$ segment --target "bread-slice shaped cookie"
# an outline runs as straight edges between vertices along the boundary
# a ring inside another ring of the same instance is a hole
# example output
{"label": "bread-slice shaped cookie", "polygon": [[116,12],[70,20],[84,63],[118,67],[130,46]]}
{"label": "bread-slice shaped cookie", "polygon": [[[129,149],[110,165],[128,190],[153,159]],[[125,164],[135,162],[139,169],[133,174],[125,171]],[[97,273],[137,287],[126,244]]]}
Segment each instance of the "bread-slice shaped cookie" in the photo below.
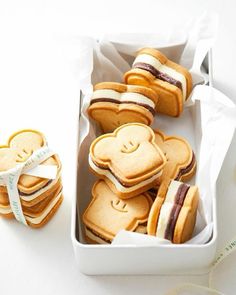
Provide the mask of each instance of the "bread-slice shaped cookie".
{"label": "bread-slice shaped cookie", "polygon": [[163,153],[155,142],[155,136],[151,128],[145,125],[137,123],[130,123],[121,126],[112,133],[106,134],[99,137],[93,141],[90,147],[89,160],[89,165],[94,173],[105,180],[120,198],[128,198],[139,194],[149,189],[157,184],[157,180],[160,176],[166,163],[166,159]]}
{"label": "bread-slice shaped cookie", "polygon": [[150,212],[147,227],[148,234],[156,236],[163,239],[167,239],[176,244],[183,243],[187,241],[191,238],[195,225],[196,221],[197,210],[199,201],[199,194],[197,186],[191,186],[181,182],[173,180],[164,180],[161,185],[157,197],[154,202]]}
{"label": "bread-slice shaped cookie", "polygon": [[88,109],[88,115],[99,124],[104,133],[111,132],[118,127],[126,123],[135,122],[142,123],[148,125],[152,124],[155,111],[155,106],[157,102],[157,94],[152,89],[142,86],[127,85],[113,82],[102,82],[94,86],[94,91]]}
{"label": "bread-slice shaped cookie", "polygon": [[177,221],[175,225],[173,237],[173,243],[178,243],[176,244],[183,243],[189,240],[192,236],[196,221],[197,211],[199,200],[199,192],[197,187],[195,186],[191,186],[188,191],[183,204],[179,213],[179,215]]}
{"label": "bread-slice shaped cookie", "polygon": [[[44,135],[38,131],[34,130],[22,130],[13,134],[9,139],[7,144],[0,146],[0,171],[6,171],[10,169],[15,167],[17,164],[25,162],[33,153],[35,151],[43,147],[47,144]],[[20,177],[18,183],[19,194],[23,196],[30,195],[52,183],[49,179],[22,174]],[[61,168],[61,164],[58,156],[54,155],[49,158],[42,163],[42,165],[53,165],[57,166],[57,177],[58,179],[60,174]],[[1,190],[6,192],[6,188],[2,186]]]}
{"label": "bread-slice shaped cookie", "polygon": [[50,203],[54,198],[54,197],[58,195],[58,193],[62,191],[62,184],[60,183],[58,183],[51,191],[46,198],[45,198],[40,202],[33,206],[29,207],[22,206],[22,207],[24,214],[33,218],[35,217],[39,217],[43,211],[47,208]]}
{"label": "bread-slice shaped cookie", "polygon": [[[45,199],[60,185],[61,185],[61,178],[58,179],[52,180],[51,181],[51,182],[44,187],[38,190],[31,194],[25,195],[19,192],[20,194],[21,205],[26,208],[31,208],[39,203]],[[3,214],[9,211],[10,209],[10,204],[8,194],[5,188],[3,189],[5,190],[0,190],[0,214],[2,213]]]}
{"label": "bread-slice shaped cookie", "polygon": [[29,212],[24,212],[25,217],[28,225],[33,228],[39,228],[43,226],[48,223],[57,211],[61,204],[63,200],[62,187],[63,186],[59,185],[58,188],[49,195],[48,198],[39,203],[32,208],[31,209],[27,208],[25,209]]}
{"label": "bread-slice shaped cookie", "polygon": [[159,184],[165,179],[172,179],[182,181],[187,181],[191,179],[195,173],[196,169],[196,161],[194,153],[190,145],[187,140],[182,137],[176,136],[169,136],[165,135],[162,131],[158,130],[154,130],[155,136],[155,142],[160,148],[163,152],[166,157],[167,162],[163,170],[162,176],[158,180]]}
{"label": "bread-slice shaped cookie", "polygon": [[85,236],[88,241],[94,243],[106,244],[111,242],[119,231],[123,229],[135,232],[135,231],[140,232],[142,228],[146,228],[146,224],[152,203],[151,199],[146,192],[131,199],[123,201],[111,190],[104,180],[98,180],[94,185],[92,189],[92,199],[83,215],[83,222],[85,226]]}
{"label": "bread-slice shaped cookie", "polygon": [[177,117],[182,113],[184,104],[192,90],[192,77],[188,70],[182,66],[171,61],[158,50],[151,48],[143,48],[138,53],[131,70],[125,73],[124,78],[125,83],[135,85],[141,85],[149,87],[155,91],[158,96],[158,101],[156,105],[156,111],[170,116]]}
{"label": "bread-slice shaped cookie", "polygon": [[[44,226],[52,217],[56,212],[62,202],[63,198],[62,191],[62,186],[60,182],[50,193],[50,194],[40,202],[35,205],[31,207],[26,207],[22,206],[22,209],[27,223],[30,227],[37,228]],[[7,206],[0,205],[0,215],[5,218],[14,218],[11,208],[8,204]]]}
{"label": "bread-slice shaped cookie", "polygon": [[155,198],[152,198],[153,200],[154,201],[152,206],[150,212],[147,225],[147,234],[155,236],[156,234],[156,230],[161,207],[164,202],[171,180],[164,180],[158,190],[158,196],[157,194]]}
{"label": "bread-slice shaped cookie", "polygon": [[[53,197],[53,192],[55,192],[58,188],[62,186],[60,178],[56,183],[42,194],[32,201],[30,202],[25,202],[22,198],[20,199],[22,207],[24,213],[31,212],[35,212],[35,208],[38,208],[38,211],[42,211],[42,206],[45,204],[46,207],[48,201]],[[8,193],[0,191],[0,214],[1,216],[11,218],[9,217],[14,217],[14,215],[11,208],[9,200]]]}
{"label": "bread-slice shaped cookie", "polygon": [[43,187],[30,194],[26,194],[20,193],[21,202],[23,206],[27,207],[31,207],[38,204],[40,202],[47,198],[48,196],[61,182],[62,181],[60,175],[58,175],[55,179],[51,180]]}

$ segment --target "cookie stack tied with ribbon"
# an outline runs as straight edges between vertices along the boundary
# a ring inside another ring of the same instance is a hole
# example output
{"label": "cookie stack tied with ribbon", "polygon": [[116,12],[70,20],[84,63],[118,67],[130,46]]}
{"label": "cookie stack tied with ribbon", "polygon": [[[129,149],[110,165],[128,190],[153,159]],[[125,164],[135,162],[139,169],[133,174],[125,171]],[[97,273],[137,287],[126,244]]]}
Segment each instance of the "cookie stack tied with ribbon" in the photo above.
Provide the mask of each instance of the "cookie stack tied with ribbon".
{"label": "cookie stack tied with ribbon", "polygon": [[7,144],[0,147],[0,215],[7,218],[14,218],[26,225],[37,228],[46,224],[58,209],[63,199],[62,193],[61,172],[61,165],[59,157],[48,147],[46,140],[43,134],[34,130],[21,130],[10,137]]}

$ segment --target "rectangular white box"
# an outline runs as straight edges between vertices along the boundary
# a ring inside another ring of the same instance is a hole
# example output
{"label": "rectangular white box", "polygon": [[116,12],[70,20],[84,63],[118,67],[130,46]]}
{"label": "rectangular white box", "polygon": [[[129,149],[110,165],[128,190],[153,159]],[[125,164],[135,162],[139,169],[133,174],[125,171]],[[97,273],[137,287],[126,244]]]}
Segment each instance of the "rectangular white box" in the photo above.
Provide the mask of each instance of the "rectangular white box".
{"label": "rectangular white box", "polygon": [[[208,243],[201,245],[194,245],[186,244],[176,245],[172,244],[168,245],[146,246],[106,245],[92,245],[82,243],[82,232],[80,228],[81,221],[78,216],[77,211],[80,208],[81,200],[77,199],[78,192],[84,184],[79,181],[81,173],[87,173],[88,169],[87,152],[82,150],[86,156],[79,159],[78,171],[75,183],[75,196],[72,208],[72,224],[71,235],[76,258],[81,272],[91,275],[110,275],[117,274],[121,275],[140,274],[200,274],[207,273],[215,257],[217,236],[216,207],[216,201],[214,197],[213,202],[213,221],[214,225],[212,237]],[[203,64],[210,77],[210,85],[212,82],[212,75],[211,52],[209,52]],[[193,110],[197,118],[200,119],[200,105],[196,103]],[[86,192],[90,195],[90,186]],[[196,138],[200,135],[196,133]],[[82,188],[86,191],[86,188]]]}

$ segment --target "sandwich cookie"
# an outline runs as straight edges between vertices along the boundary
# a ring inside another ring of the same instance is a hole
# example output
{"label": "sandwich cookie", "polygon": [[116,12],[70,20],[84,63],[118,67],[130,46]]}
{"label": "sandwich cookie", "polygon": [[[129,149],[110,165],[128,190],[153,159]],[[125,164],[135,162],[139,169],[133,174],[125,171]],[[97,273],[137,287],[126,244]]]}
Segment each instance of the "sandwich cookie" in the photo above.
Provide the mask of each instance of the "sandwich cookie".
{"label": "sandwich cookie", "polygon": [[[51,211],[56,212],[56,208],[60,205],[63,199],[62,192],[62,186],[61,182],[58,182],[47,194],[47,195],[43,200],[39,202],[35,205],[30,206],[32,207],[22,205],[22,209],[27,222],[31,227],[40,227],[46,223],[45,220],[50,218],[49,217],[49,212],[52,215]],[[10,204],[4,205],[0,202],[0,215],[1,215],[6,218],[14,218],[14,215],[11,208]],[[4,193],[0,192],[0,200],[1,200]]]}
{"label": "sandwich cookie", "polygon": [[155,106],[157,102],[157,94],[152,89],[142,86],[136,86],[110,82],[104,82],[95,85],[88,112],[89,116],[99,124],[104,133],[111,132],[118,127],[126,123],[135,122],[142,123],[148,125],[152,124],[155,111]]}
{"label": "sandwich cookie", "polygon": [[[58,156],[56,155],[55,155],[50,158],[42,163],[41,165],[49,165],[49,163],[51,163],[50,165],[55,165],[58,169],[56,178],[51,180],[47,180],[46,184],[40,188],[40,187],[34,191],[33,190],[30,194],[30,189],[27,193],[23,192],[26,191],[25,188],[29,189],[27,188],[33,187],[33,182],[37,179],[39,179],[39,177],[32,176],[24,174],[20,176],[18,184],[18,188],[19,194],[21,200],[21,204],[26,207],[30,207],[35,205],[40,202],[50,194],[58,185],[59,184],[61,184],[61,179],[60,175],[61,171],[61,163]],[[1,213],[1,205],[6,206],[7,204],[10,208],[10,204],[8,195],[6,187],[1,186],[0,189],[0,215]]]}
{"label": "sandwich cookie", "polygon": [[[46,140],[43,134],[37,131],[33,130],[23,130],[13,134],[9,139],[7,145],[0,146],[0,172],[9,170],[14,167],[18,164],[25,162],[33,153],[35,151],[46,145]],[[56,179],[52,180],[44,178],[23,174],[19,177],[18,186],[19,194],[23,205],[28,206],[34,205],[39,202],[45,197],[44,193],[53,188],[53,187],[59,180],[61,172],[61,163],[59,158],[57,155],[53,155],[43,162],[41,165],[55,165],[57,168],[57,174]],[[2,186],[0,188],[0,192],[6,192],[5,196],[7,197],[4,201],[4,203],[2,203],[0,198],[0,204],[5,204],[9,203],[6,187]]]}
{"label": "sandwich cookie", "polygon": [[123,229],[129,231],[146,233],[146,225],[151,206],[152,206],[152,201],[148,194],[146,193],[141,194],[131,199],[123,201],[119,199],[115,193],[111,190],[104,180],[98,180],[94,185],[92,189],[92,199],[83,215],[83,222],[85,226],[85,232],[86,240],[91,243],[110,244],[118,232]]}
{"label": "sandwich cookie", "polygon": [[160,148],[163,152],[166,157],[167,162],[163,170],[162,176],[158,180],[159,184],[165,179],[172,179],[180,181],[187,181],[191,179],[194,175],[196,171],[196,161],[194,153],[189,143],[184,138],[177,136],[168,136],[159,130],[154,130],[155,136],[155,142]]}
{"label": "sandwich cookie", "polygon": [[199,194],[197,186],[191,186],[181,182],[173,180],[169,180],[167,181],[163,181],[159,189],[158,194],[154,202],[149,215],[147,229],[149,235],[156,236],[160,238],[167,239],[176,244],[183,243],[187,241],[191,238],[195,225],[198,205],[199,199]]}
{"label": "sandwich cookie", "polygon": [[[26,174],[21,174],[18,181],[17,186],[22,211],[25,216],[26,222],[30,225],[28,221],[31,216],[26,217],[28,211],[30,212],[35,208],[40,208],[42,212],[44,203],[44,210],[47,206],[47,215],[44,211],[43,217],[44,221],[37,216],[38,220],[32,223],[32,227],[35,223],[38,226],[44,225],[46,220],[49,220],[49,216],[53,216],[52,212],[55,212],[62,200],[61,188],[59,193],[57,188],[62,187],[61,182],[61,163],[59,157],[55,155],[50,156],[40,164],[42,167],[49,165],[53,168],[56,174],[55,180],[42,177],[30,175],[30,173]],[[0,172],[4,172],[17,167],[17,165],[32,161],[31,156],[37,151],[45,154],[45,147],[47,147],[47,143],[43,134],[34,130],[22,130],[15,133],[9,138],[7,145],[0,146]],[[12,218],[14,215],[11,207],[7,189],[5,185],[0,185],[0,215],[7,218]],[[38,209],[38,215],[41,211]]]}
{"label": "sandwich cookie", "polygon": [[[37,228],[41,227],[47,223],[56,212],[62,202],[63,198],[62,191],[62,187],[61,183],[58,183],[55,187],[48,195],[48,196],[41,201],[31,207],[28,207],[22,206],[22,209],[27,223],[30,227]],[[14,218],[14,215],[11,209],[10,205],[6,206],[0,205],[0,215],[1,215],[6,218]],[[1,194],[0,192],[0,196],[1,198]]]}
{"label": "sandwich cookie", "polygon": [[134,62],[131,70],[125,73],[124,78],[125,83],[135,85],[143,85],[151,88],[155,91],[159,98],[156,107],[156,111],[170,116],[177,117],[182,113],[184,104],[192,90],[192,77],[188,70],[182,66],[171,61],[158,50],[151,48],[145,48],[140,50]]}
{"label": "sandwich cookie", "polygon": [[63,200],[62,190],[62,186],[60,184],[60,186],[49,194],[48,197],[39,203],[30,208],[25,208],[25,212],[24,213],[24,208],[23,206],[23,211],[27,222],[29,226],[35,228],[39,228],[45,225],[54,215],[57,211],[61,204]]}
{"label": "sandwich cookie", "polygon": [[138,195],[153,187],[157,184],[158,179],[161,175],[166,162],[166,158],[161,150],[155,142],[155,135],[151,128],[145,125],[138,123],[130,123],[121,126],[112,133],[102,135],[93,141],[90,147],[89,160],[89,164],[92,171],[100,178],[104,179],[113,191],[122,199],[130,198]]}

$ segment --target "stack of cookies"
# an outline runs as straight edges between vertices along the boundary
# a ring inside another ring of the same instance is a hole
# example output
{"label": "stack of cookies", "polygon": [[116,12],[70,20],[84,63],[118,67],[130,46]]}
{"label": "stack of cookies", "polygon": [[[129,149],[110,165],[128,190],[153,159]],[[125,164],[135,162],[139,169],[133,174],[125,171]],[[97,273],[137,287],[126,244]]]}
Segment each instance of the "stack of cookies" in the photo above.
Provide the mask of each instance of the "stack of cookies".
{"label": "stack of cookies", "polygon": [[191,238],[195,226],[199,197],[198,188],[181,182],[190,180],[196,171],[196,159],[192,148],[184,138],[177,136],[169,136],[158,130],[154,130],[149,127],[152,123],[156,112],[162,113],[169,116],[179,117],[183,110],[184,102],[187,100],[192,89],[192,78],[187,69],[171,61],[158,50],[151,48],[144,48],[138,52],[131,70],[124,74],[124,80],[125,84],[109,82],[105,82],[95,85],[88,112],[89,116],[98,123],[104,134],[95,139],[91,145],[88,159],[91,170],[99,179],[94,185],[91,192],[92,198],[83,215],[83,220],[85,227],[85,237],[89,243],[111,243],[118,232],[122,229],[139,233],[153,235],[163,239],[167,239],[174,243],[183,243]]}
{"label": "stack of cookies", "polygon": [[[51,165],[56,167],[56,175],[55,179],[48,179],[28,174],[24,174],[20,175],[17,187],[20,199],[22,210],[26,221],[29,226],[37,228],[42,226],[47,223],[57,210],[63,199],[62,193],[61,172],[61,163],[57,155],[52,155],[39,165]],[[46,140],[43,134],[34,130],[22,130],[12,135],[9,139],[7,145],[0,146],[0,172],[8,171],[10,169],[17,167],[18,164],[25,163],[31,156],[34,152],[46,146],[47,145]],[[0,187],[0,215],[7,218],[14,218],[14,214],[11,207],[7,187],[2,185]]]}

